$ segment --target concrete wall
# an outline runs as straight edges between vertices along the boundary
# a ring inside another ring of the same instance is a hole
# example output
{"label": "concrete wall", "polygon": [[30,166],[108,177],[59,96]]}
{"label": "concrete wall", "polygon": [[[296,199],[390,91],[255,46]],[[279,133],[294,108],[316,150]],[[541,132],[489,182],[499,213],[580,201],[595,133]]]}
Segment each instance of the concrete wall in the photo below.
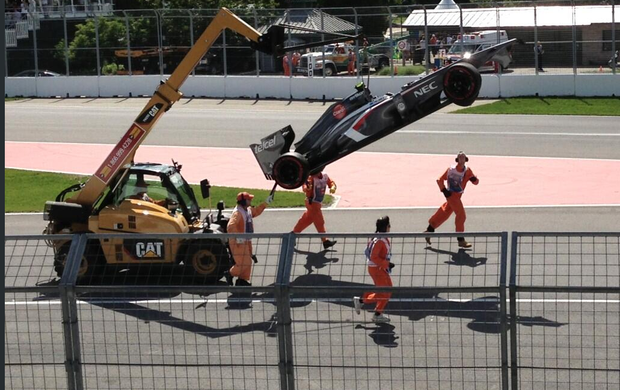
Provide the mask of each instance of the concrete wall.
{"label": "concrete wall", "polygon": [[[317,78],[272,76],[196,76],[189,77],[181,89],[186,97],[237,98],[314,99],[339,99],[345,97],[354,91],[354,86],[360,79],[345,77]],[[160,76],[87,76],[24,78],[5,78],[5,97],[78,97],[151,96],[159,84]],[[481,98],[528,96],[620,96],[620,74],[564,75],[541,74],[537,75],[523,75],[508,74],[502,75],[483,75],[483,83],[480,94]],[[372,77],[369,86],[373,94],[381,95],[387,92],[398,92],[404,84],[417,78],[400,76],[401,77]]]}

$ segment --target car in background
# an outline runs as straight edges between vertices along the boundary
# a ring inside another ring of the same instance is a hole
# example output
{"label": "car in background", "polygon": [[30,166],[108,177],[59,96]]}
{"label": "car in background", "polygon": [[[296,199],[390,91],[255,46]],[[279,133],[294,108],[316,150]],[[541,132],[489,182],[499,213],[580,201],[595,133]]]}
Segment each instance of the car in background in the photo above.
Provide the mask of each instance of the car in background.
{"label": "car in background", "polygon": [[[468,58],[474,53],[479,52],[499,43],[508,42],[508,36],[505,30],[486,30],[465,34],[461,40],[460,36],[452,45],[447,54],[447,64],[452,63],[464,58]],[[497,72],[506,70],[512,61],[512,53],[507,49],[496,55],[493,61],[490,61],[483,66],[479,68],[480,72]]]}
{"label": "car in background", "polygon": [[25,70],[18,73],[12,76],[13,77],[56,77],[63,76],[60,74],[52,71],[46,70],[36,70],[32,69],[30,70]]}

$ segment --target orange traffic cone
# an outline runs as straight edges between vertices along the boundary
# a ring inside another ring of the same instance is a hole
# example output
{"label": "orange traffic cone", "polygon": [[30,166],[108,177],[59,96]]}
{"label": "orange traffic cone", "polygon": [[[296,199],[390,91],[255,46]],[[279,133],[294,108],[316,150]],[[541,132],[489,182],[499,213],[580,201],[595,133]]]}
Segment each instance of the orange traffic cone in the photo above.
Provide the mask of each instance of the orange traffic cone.
{"label": "orange traffic cone", "polygon": [[602,66],[599,66],[599,72],[603,72],[603,70]]}
{"label": "orange traffic cone", "polygon": [[398,67],[396,64],[394,67],[394,75],[398,75]]}

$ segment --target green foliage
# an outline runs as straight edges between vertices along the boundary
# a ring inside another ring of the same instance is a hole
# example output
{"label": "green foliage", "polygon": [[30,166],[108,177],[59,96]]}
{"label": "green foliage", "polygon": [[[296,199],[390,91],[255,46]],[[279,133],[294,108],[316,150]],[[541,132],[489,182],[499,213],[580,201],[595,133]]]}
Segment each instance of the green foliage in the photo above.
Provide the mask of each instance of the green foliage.
{"label": "green foliage", "polygon": [[[397,71],[398,73],[394,76],[408,76],[417,75],[421,74],[425,72],[425,67],[420,65],[406,66],[399,66],[396,64],[394,65],[397,66]],[[377,75],[382,76],[390,76],[391,72],[390,67],[385,67],[378,72]]]}
{"label": "green foliage", "polygon": [[476,114],[521,114],[544,115],[585,115],[608,116],[620,116],[620,99],[616,98],[562,98],[558,97],[540,98],[533,97],[529,98],[511,98],[492,103],[455,111],[455,113]]}
{"label": "green foliage", "polygon": [[125,69],[124,65],[121,64],[119,65],[115,63],[109,63],[111,64],[107,64],[102,67],[102,74],[107,75],[115,75],[120,71],[124,71]]}
{"label": "green foliage", "polygon": [[[77,183],[85,181],[90,177],[56,173],[39,172],[11,169],[5,169],[5,212],[41,212],[46,201],[54,200],[59,193],[66,188]],[[243,190],[255,195],[254,205],[257,205],[268,197],[270,190],[224,187],[211,187],[211,199],[202,199],[200,195],[200,187],[192,184],[193,189],[201,208],[215,207],[219,200],[223,200],[229,209],[236,204],[236,195]],[[300,191],[277,191],[270,207],[304,207],[305,195]],[[326,195],[324,203],[328,204],[333,201],[333,197]],[[76,194],[72,192],[69,196]]]}
{"label": "green foliage", "polygon": [[277,8],[284,5],[285,2],[276,0],[253,0],[249,1],[233,0],[137,0],[139,1],[131,2],[131,8],[136,9],[218,9],[222,7],[226,7],[232,9],[247,9],[251,5],[258,9],[263,8]]}

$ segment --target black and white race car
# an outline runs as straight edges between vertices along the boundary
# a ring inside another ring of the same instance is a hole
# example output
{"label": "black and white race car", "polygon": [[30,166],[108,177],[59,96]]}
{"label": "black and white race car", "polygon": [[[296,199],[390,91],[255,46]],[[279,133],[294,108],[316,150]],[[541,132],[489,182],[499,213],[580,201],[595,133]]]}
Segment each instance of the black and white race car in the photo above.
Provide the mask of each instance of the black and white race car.
{"label": "black and white race car", "polygon": [[517,41],[513,39],[496,45],[449,65],[422,78],[404,85],[399,93],[389,93],[374,98],[363,83],[356,84],[356,92],[341,101],[331,105],[300,141],[296,143],[294,151],[289,151],[296,137],[290,125],[262,139],[260,143],[250,146],[263,172],[268,180],[274,180],[281,188],[292,189],[300,187],[310,174],[320,172],[325,166],[418,120],[452,103],[462,106],[469,106],[476,100],[481,87],[481,78],[478,69],[495,56],[509,49]]}

